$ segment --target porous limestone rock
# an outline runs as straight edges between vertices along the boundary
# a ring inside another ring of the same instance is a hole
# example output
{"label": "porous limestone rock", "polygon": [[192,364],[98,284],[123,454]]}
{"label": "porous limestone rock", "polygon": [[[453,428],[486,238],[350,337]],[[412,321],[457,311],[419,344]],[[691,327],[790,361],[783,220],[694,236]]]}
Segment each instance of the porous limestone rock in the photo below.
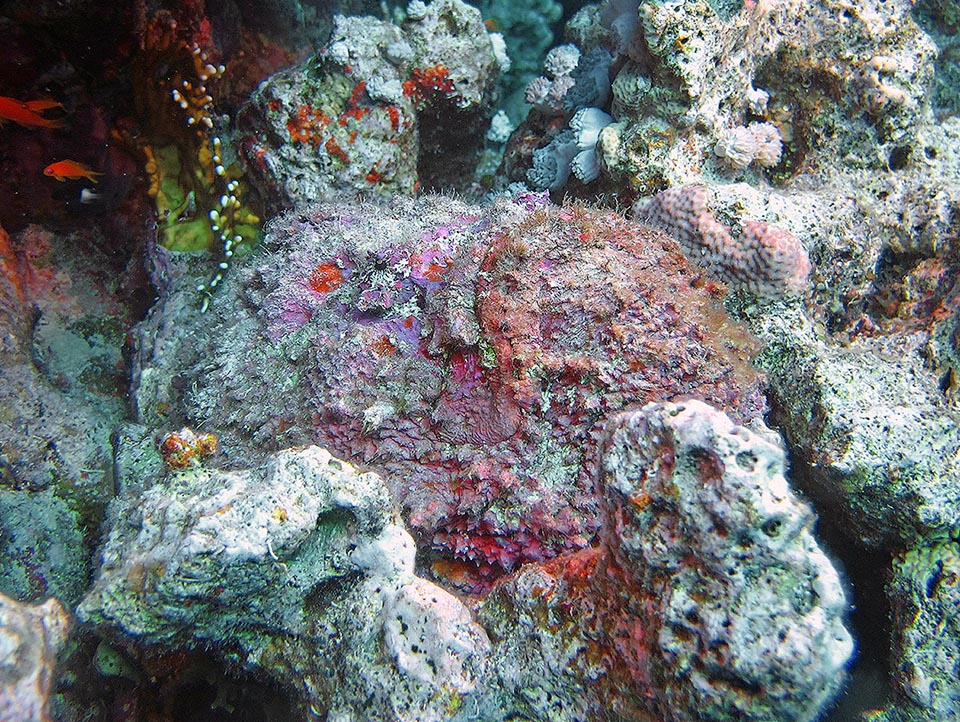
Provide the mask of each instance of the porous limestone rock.
{"label": "porous limestone rock", "polygon": [[838,573],[813,536],[814,513],[791,490],[785,476],[785,454],[778,437],[759,423],[748,429],[698,400],[653,405],[620,415],[610,425],[601,463],[605,514],[600,546],[523,569],[497,587],[482,605],[480,615],[505,662],[497,668],[504,685],[526,703],[517,712],[535,719],[572,720],[588,718],[685,720],[720,719],[759,720],[815,720],[841,688],[854,645],[844,623],[847,601]]}
{"label": "porous limestone rock", "polygon": [[805,474],[810,490],[859,542],[867,547],[893,549],[913,548],[919,539],[950,537],[960,516],[960,414],[946,402],[937,381],[914,350],[865,339],[842,347],[784,334],[761,354],[760,364],[768,370],[774,401],[776,421],[807,470]]}
{"label": "porous limestone rock", "polygon": [[470,696],[485,667],[489,641],[457,598],[413,574],[414,544],[408,533],[398,525],[386,487],[376,473],[361,473],[316,446],[282,451],[270,456],[260,468],[242,471],[223,471],[196,466],[170,474],[151,488],[120,498],[113,508],[113,523],[102,551],[97,580],[77,611],[80,619],[103,634],[131,644],[162,645],[167,651],[204,646],[239,671],[263,673],[285,687],[308,714],[344,719],[417,721],[456,718],[447,712]]}
{"label": "porous limestone rock", "polygon": [[283,206],[328,199],[342,192],[369,191],[380,196],[411,195],[421,186],[465,189],[470,182],[498,96],[499,67],[491,35],[487,33],[478,10],[458,0],[435,0],[397,25],[371,17],[336,16],[329,43],[314,57],[263,82],[241,113],[239,124],[244,134],[242,149],[251,179],[272,203]]}
{"label": "porous limestone rock", "polygon": [[34,606],[24,605],[0,593],[0,722],[48,722],[52,719],[49,708],[50,696],[53,691],[53,673],[58,650],[65,641],[70,622],[69,615],[55,598]]}

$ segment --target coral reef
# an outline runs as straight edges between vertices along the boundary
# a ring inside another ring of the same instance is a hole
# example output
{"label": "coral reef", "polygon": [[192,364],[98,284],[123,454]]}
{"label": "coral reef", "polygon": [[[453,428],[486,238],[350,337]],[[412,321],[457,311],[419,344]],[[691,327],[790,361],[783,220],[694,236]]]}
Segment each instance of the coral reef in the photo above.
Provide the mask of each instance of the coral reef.
{"label": "coral reef", "polygon": [[69,615],[55,598],[40,605],[32,606],[21,604],[0,593],[0,667],[3,671],[0,681],[0,719],[4,722],[50,722],[50,698],[53,692],[54,670],[58,651],[65,642],[69,625]]}
{"label": "coral reef", "polygon": [[237,671],[267,676],[288,691],[308,719],[437,720],[506,719],[573,720],[602,713],[613,719],[644,719],[652,715],[677,722],[734,715],[746,720],[814,719],[839,688],[853,645],[842,623],[846,599],[835,570],[811,538],[812,512],[794,497],[783,476],[785,456],[773,433],[761,426],[751,432],[700,401],[652,405],[614,419],[602,451],[603,529],[600,546],[525,567],[497,587],[481,606],[479,620],[491,630],[492,640],[459,599],[414,574],[415,543],[394,515],[387,487],[378,475],[359,471],[316,447],[279,451],[251,470],[224,471],[194,467],[170,474],[162,483],[118,498],[95,585],[78,609],[79,618],[122,646],[162,644],[169,653],[201,644]]}
{"label": "coral reef", "polygon": [[774,434],[760,425],[751,432],[698,400],[674,404],[652,404],[612,420],[603,451],[601,478],[604,500],[604,526],[599,547],[524,568],[498,586],[482,604],[479,616],[505,660],[498,670],[504,683],[526,702],[520,713],[533,719],[816,720],[839,689],[854,645],[842,621],[847,607],[839,576],[812,536],[811,510],[796,498],[785,480],[785,452]]}
{"label": "coral reef", "polygon": [[[913,19],[942,26],[936,4],[873,3],[848,17],[832,3],[768,3],[720,8],[703,0],[654,4],[610,0],[581,10],[568,22],[567,35],[585,59],[593,52],[611,54],[612,100],[594,104],[614,117],[599,138],[596,167],[601,175],[590,187],[578,184],[562,171],[570,159],[556,152],[567,139],[556,134],[584,100],[567,92],[559,128],[532,113],[505,154],[507,177],[557,192],[616,196],[622,205],[675,186],[705,185],[723,205],[747,207],[753,217],[789,231],[819,264],[812,287],[829,326],[852,324],[870,290],[871,275],[884,251],[910,247],[929,257],[957,237],[951,221],[960,203],[960,163],[954,151],[960,131],[955,117],[936,117],[925,93],[936,73],[934,44]],[[756,215],[777,208],[773,219]]]}
{"label": "coral reef", "polygon": [[[671,89],[672,98],[631,99],[625,81],[620,84],[624,126],[620,155],[608,158],[608,169],[645,188],[657,177],[672,183],[690,183],[695,176],[721,180],[726,173],[711,157],[713,148],[734,127],[748,125],[747,121],[765,121],[775,124],[785,140],[784,162],[772,176],[781,182],[787,175],[857,151],[839,146],[869,135],[874,143],[900,145],[916,142],[917,123],[930,123],[922,96],[931,74],[932,45],[912,20],[908,3],[866,8],[846,18],[828,2],[810,6],[795,1],[773,7],[762,3],[745,7],[725,17],[703,0],[660,4],[605,2],[597,19],[607,47],[630,61],[621,69],[635,79],[630,87]],[[677,132],[674,140],[654,150],[642,140],[644,131],[659,120],[671,121]],[[862,108],[868,110],[855,121],[859,127],[850,132],[846,119]],[[842,128],[844,133],[830,135],[831,128]]]}
{"label": "coral reef", "polygon": [[[18,691],[0,690],[0,716],[82,722],[204,720],[694,721],[708,719],[936,722],[958,718],[957,546],[960,541],[960,54],[957,0],[577,1],[419,0],[7,1],[0,19],[0,183],[0,287],[0,592],[19,601],[80,606],[81,619],[52,668],[64,612],[0,601],[0,653]],[[815,515],[787,486],[784,447],[764,422],[784,434],[795,484],[818,510],[820,535],[846,567],[847,585],[814,539]],[[46,650],[40,625],[21,621],[46,609],[56,629]],[[862,649],[855,660],[844,619],[847,606]],[[58,162],[90,171],[58,183]],[[258,245],[260,214],[272,216]]]}
{"label": "coral reef", "polygon": [[767,369],[777,412],[776,419],[800,459],[810,466],[809,482],[842,504],[835,508],[861,544],[897,549],[912,548],[919,538],[953,537],[960,511],[960,502],[952,484],[960,475],[957,455],[960,450],[960,417],[955,409],[944,406],[936,378],[925,370],[921,360],[909,352],[892,361],[884,344],[866,339],[838,348],[791,336],[782,336],[780,342],[772,342],[761,355],[761,364]]}
{"label": "coral reef", "polygon": [[[384,476],[426,546],[424,557],[440,575],[465,589],[480,590],[521,563],[584,547],[598,526],[593,484],[596,440],[606,416],[638,402],[698,395],[746,419],[761,412],[760,379],[747,361],[752,349],[750,337],[728,319],[711,295],[717,287],[696,287],[675,243],[611,213],[553,206],[538,195],[525,194],[486,209],[439,196],[393,203],[386,214],[378,205],[326,205],[277,219],[258,253],[212,303],[209,319],[194,320],[183,304],[190,280],[168,294],[137,333],[141,352],[135,368],[135,397],[142,424],[174,423],[215,429],[227,457],[245,460],[281,444],[318,443]],[[184,418],[162,419],[157,409],[181,408]],[[178,334],[166,331],[177,318]]]}

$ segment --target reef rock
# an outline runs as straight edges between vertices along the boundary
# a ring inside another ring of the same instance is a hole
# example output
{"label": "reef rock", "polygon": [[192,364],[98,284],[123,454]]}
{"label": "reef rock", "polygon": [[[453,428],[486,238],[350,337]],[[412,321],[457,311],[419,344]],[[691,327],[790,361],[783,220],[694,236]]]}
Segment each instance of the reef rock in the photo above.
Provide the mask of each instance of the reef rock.
{"label": "reef rock", "polygon": [[888,590],[893,612],[894,634],[891,666],[900,709],[888,711],[888,716],[880,716],[879,720],[956,720],[960,709],[960,616],[960,555],[956,541],[942,541],[897,555],[893,562],[893,573]]}
{"label": "reef rock", "polygon": [[[936,45],[914,20],[912,3],[871,1],[851,11],[835,1],[740,4],[690,0],[653,4],[624,0],[609,0],[583,9],[568,23],[567,34],[585,56],[602,49],[613,62],[604,100],[585,96],[579,80],[562,98],[567,111],[590,105],[610,108],[617,122],[600,148],[606,173],[647,195],[668,185],[728,179],[733,175],[757,180],[763,167],[774,167],[777,179],[815,167],[835,164],[838,158],[849,171],[885,163],[885,155],[868,156],[870,149],[911,153],[934,120],[925,92],[933,77]],[[749,149],[732,140],[751,134]],[[756,129],[764,128],[763,139],[756,138]]]}
{"label": "reef rock", "polygon": [[80,515],[50,489],[35,491],[0,488],[0,588],[0,592],[23,601],[36,601],[52,596],[71,607],[81,600],[89,579],[88,551],[85,546]]}
{"label": "reef rock", "polygon": [[0,228],[0,454],[0,591],[23,601],[39,601],[55,595],[67,606],[78,602],[88,577],[89,536],[84,541],[84,527],[95,529],[113,489],[111,431],[127,412],[124,398],[127,380],[121,349],[133,313],[122,303],[120,288],[130,280],[124,255],[106,248],[109,228],[95,224],[66,234],[54,233],[32,224],[9,236]]}
{"label": "reef rock", "polygon": [[[353,462],[381,473],[427,548],[422,560],[449,582],[474,592],[526,561],[537,561],[586,546],[598,527],[598,498],[595,488],[596,446],[607,418],[633,404],[697,395],[743,420],[759,415],[764,406],[760,377],[748,362],[753,343],[747,333],[725,315],[713,295],[719,290],[690,273],[676,244],[661,234],[607,212],[553,206],[538,195],[525,194],[489,207],[474,207],[439,195],[381,205],[320,205],[276,219],[259,251],[241,260],[202,316],[189,275],[179,279],[137,332],[140,347],[133,378],[139,421],[150,428],[200,427],[217,433],[230,463],[252,465],[264,450],[314,442]],[[165,417],[170,409],[182,410],[182,417]]]}
{"label": "reef rock", "polygon": [[254,674],[281,687],[307,717],[346,720],[537,720],[559,722],[592,718],[692,722],[708,717],[762,721],[816,719],[842,685],[854,644],[843,624],[847,601],[837,573],[812,537],[813,513],[788,489],[783,448],[776,436],[758,421],[748,430],[699,400],[649,405],[613,418],[601,451],[602,526],[596,546],[525,566],[499,583],[480,605],[478,621],[458,598],[414,573],[415,543],[395,514],[386,485],[376,473],[359,471],[316,446],[279,451],[253,470],[229,471],[194,466],[170,473],[146,489],[134,488],[114,504],[97,580],[77,611],[81,620],[121,648],[162,649],[166,655],[204,648],[232,673]]}
{"label": "reef rock", "polygon": [[65,641],[70,620],[68,614],[54,597],[37,606],[23,605],[0,593],[0,722],[51,722],[49,703],[53,685],[53,673],[58,651]]}
{"label": "reef rock", "polygon": [[[588,58],[606,56],[612,82],[606,99],[583,94],[582,82],[551,88],[551,100],[563,115],[556,123],[545,123],[541,113],[532,113],[514,136],[505,158],[508,178],[523,179],[529,166],[542,187],[557,188],[570,178],[561,192],[615,194],[622,202],[636,195],[642,212],[650,195],[679,186],[706,186],[712,211],[737,237],[760,224],[793,236],[812,259],[811,294],[832,328],[855,323],[879,264],[897,266],[940,255],[958,240],[955,219],[960,211],[960,128],[955,95],[942,106],[943,94],[930,92],[934,85],[956,87],[956,18],[949,2],[871,1],[852,9],[838,2],[727,3],[692,0],[650,4],[627,0],[609,0],[581,9],[567,24],[567,36],[581,52],[579,75],[596,79],[597,73],[587,71]],[[607,111],[613,118],[600,132],[591,164],[600,178],[587,187],[574,182],[576,144],[564,155],[579,109]],[[547,173],[555,184],[543,181],[543,168],[566,167],[566,172]],[[546,77],[531,83],[530,96],[538,98]],[[886,277],[887,287],[901,279]]]}
{"label": "reef rock", "polygon": [[263,673],[288,689],[305,710],[319,710],[333,719],[422,720],[449,719],[448,711],[469,697],[483,671],[490,642],[454,596],[413,574],[414,542],[396,519],[387,488],[375,473],[361,473],[316,446],[274,453],[257,469],[229,472],[195,466],[172,474],[143,492],[137,491],[118,500],[94,585],[78,609],[79,618],[108,636],[141,645],[161,645],[167,651],[192,649],[202,643],[239,671]]}
{"label": "reef rock", "polygon": [[618,416],[610,425],[602,459],[604,522],[600,546],[524,568],[497,587],[481,606],[480,619],[496,642],[503,685],[524,702],[515,712],[526,718],[550,720],[611,719],[688,721],[708,719],[771,720],[814,720],[822,713],[843,684],[844,670],[853,653],[853,642],[842,621],[848,604],[838,574],[813,537],[814,513],[792,493],[785,478],[785,453],[776,435],[758,423],[751,429],[735,425],[726,415],[697,400],[653,405]]}
{"label": "reef rock", "polygon": [[404,25],[399,26],[370,17],[336,16],[330,42],[313,58],[262,83],[241,114],[239,124],[245,136],[242,146],[251,179],[272,201],[285,206],[331,199],[337,192],[367,190],[387,198],[397,193],[410,196],[420,187],[465,188],[472,176],[496,102],[500,67],[493,43],[477,10],[458,0],[436,0],[430,4],[411,2]]}
{"label": "reef rock", "polygon": [[960,516],[960,461],[960,414],[945,401],[936,379],[914,353],[902,353],[895,361],[891,355],[897,350],[875,341],[864,340],[841,347],[783,336],[764,351],[761,362],[768,369],[778,424],[808,471],[812,493],[828,502],[832,513],[839,514],[847,530],[864,546],[891,549],[913,548],[918,539],[951,536]]}

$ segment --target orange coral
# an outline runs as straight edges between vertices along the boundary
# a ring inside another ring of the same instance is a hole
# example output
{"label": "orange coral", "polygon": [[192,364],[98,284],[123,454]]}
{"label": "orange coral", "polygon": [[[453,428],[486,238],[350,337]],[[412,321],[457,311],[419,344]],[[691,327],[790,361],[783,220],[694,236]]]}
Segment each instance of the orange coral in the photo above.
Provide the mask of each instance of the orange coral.
{"label": "orange coral", "polygon": [[449,96],[455,93],[455,87],[448,70],[443,64],[421,69],[414,67],[408,80],[403,82],[403,91],[406,96],[422,107],[432,101],[439,96]]}
{"label": "orange coral", "polygon": [[326,294],[336,289],[343,283],[344,279],[342,272],[338,265],[331,261],[326,261],[318,264],[309,278],[308,283],[309,287],[315,292],[319,294]]}

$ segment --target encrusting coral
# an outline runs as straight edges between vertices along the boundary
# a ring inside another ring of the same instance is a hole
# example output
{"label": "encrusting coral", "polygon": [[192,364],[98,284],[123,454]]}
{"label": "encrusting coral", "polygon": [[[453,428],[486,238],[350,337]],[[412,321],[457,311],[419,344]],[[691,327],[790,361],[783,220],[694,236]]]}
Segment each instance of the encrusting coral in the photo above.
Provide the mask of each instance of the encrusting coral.
{"label": "encrusting coral", "polygon": [[720,280],[767,298],[779,298],[804,292],[811,263],[805,250],[798,240],[787,231],[762,221],[741,220],[738,235],[718,220],[707,204],[711,194],[705,186],[692,185],[675,187],[663,191],[635,209],[636,217],[663,230],[676,239],[692,262]]}

